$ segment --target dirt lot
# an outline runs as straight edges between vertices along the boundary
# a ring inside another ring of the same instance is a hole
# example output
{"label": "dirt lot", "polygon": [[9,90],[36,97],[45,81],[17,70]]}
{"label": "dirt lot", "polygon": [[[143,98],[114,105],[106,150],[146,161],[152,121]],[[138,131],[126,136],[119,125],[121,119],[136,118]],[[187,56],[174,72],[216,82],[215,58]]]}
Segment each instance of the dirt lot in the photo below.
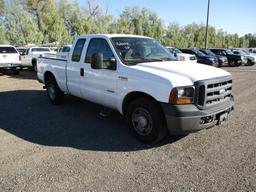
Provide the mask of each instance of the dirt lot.
{"label": "dirt lot", "polygon": [[180,138],[168,137],[164,142],[157,146],[149,146],[138,143],[129,133],[119,113],[113,113],[109,118],[103,118],[98,115],[101,107],[97,105],[69,96],[65,98],[64,104],[60,106],[51,106],[41,85],[35,79],[35,75],[31,72],[23,72],[18,76],[0,75],[0,191],[90,191],[237,191],[256,191],[256,104],[255,100],[256,92],[256,66],[251,67],[223,68],[233,73],[234,81],[235,110],[228,123],[211,129],[205,130]]}

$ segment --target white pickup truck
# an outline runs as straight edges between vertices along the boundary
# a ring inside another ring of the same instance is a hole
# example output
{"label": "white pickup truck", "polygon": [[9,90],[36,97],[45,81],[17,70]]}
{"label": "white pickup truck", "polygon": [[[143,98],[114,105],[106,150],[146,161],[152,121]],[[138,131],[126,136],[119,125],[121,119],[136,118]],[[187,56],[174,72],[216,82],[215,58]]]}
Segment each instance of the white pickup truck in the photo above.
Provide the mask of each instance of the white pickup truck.
{"label": "white pickup truck", "polygon": [[171,53],[175,56],[177,60],[182,61],[188,61],[192,62],[197,63],[197,59],[195,55],[185,53],[181,52],[178,48],[172,47],[166,47],[170,52]]}
{"label": "white pickup truck", "polygon": [[11,70],[12,71],[14,75],[18,75],[21,68],[21,57],[16,48],[10,45],[0,45],[0,72],[3,72],[7,70]]}
{"label": "white pickup truck", "polygon": [[203,129],[208,128],[225,121],[234,108],[234,102],[232,94],[232,76],[224,70],[200,64],[189,63],[180,61],[174,61],[173,57],[163,46],[153,39],[147,37],[131,35],[120,35],[116,34],[106,35],[92,35],[81,35],[75,41],[71,49],[70,56],[67,60],[54,58],[41,58],[38,63],[38,70],[37,75],[40,82],[45,84],[48,97],[53,104],[60,104],[65,93],[73,95],[99,104],[118,111],[125,116],[132,134],[139,140],[146,143],[153,143],[159,141],[166,135],[168,131],[172,134],[185,134]]}
{"label": "white pickup truck", "polygon": [[63,47],[59,48],[59,49],[56,55],[56,58],[66,59],[70,56],[69,55],[72,45],[64,45]]}
{"label": "white pickup truck", "polygon": [[30,47],[26,49],[25,55],[22,56],[22,67],[27,67],[33,69],[35,72],[36,70],[37,61],[38,57],[47,55],[49,56],[54,55],[52,56],[56,56],[56,53],[52,52],[50,48],[46,47]]}

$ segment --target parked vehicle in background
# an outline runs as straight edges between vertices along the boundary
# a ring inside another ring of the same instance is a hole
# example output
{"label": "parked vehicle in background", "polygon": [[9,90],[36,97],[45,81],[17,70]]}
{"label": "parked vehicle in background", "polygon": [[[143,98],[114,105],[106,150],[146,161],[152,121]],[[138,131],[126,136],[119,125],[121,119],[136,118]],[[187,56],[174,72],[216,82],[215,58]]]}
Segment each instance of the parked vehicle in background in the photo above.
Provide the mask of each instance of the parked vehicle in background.
{"label": "parked vehicle in background", "polygon": [[249,52],[253,55],[256,55],[256,48],[249,48]]}
{"label": "parked vehicle in background", "polygon": [[21,70],[21,57],[16,48],[10,45],[0,45],[0,70],[1,72],[5,72],[6,70],[10,70],[12,71],[14,75],[18,75],[20,70]]}
{"label": "parked vehicle in background", "polygon": [[[33,69],[35,71],[36,71],[36,67],[38,59],[38,57],[43,56],[46,54],[54,54],[50,49],[51,48],[45,47],[29,47],[31,48],[27,48],[25,55],[22,56],[22,67],[27,67]],[[51,55],[47,55],[49,56]]]}
{"label": "parked vehicle in background", "polygon": [[24,48],[19,47],[15,49],[19,52],[19,53],[21,56],[25,55],[27,49],[25,48]]}
{"label": "parked vehicle in background", "polygon": [[219,63],[218,64],[218,59],[214,56],[210,56],[206,55],[197,49],[193,48],[191,49],[179,49],[184,53],[191,54],[195,55],[197,59],[197,63],[205,64],[210,65],[216,67],[218,67]]}
{"label": "parked vehicle in background", "polygon": [[256,56],[251,55],[244,51],[240,49],[231,49],[232,52],[237,55],[244,55],[242,56],[246,57],[247,61],[246,65],[251,66],[255,64],[256,60]]}
{"label": "parked vehicle in background", "polygon": [[69,55],[69,53],[71,49],[72,45],[65,45],[59,49],[56,55],[56,58],[67,59]]}
{"label": "parked vehicle in background", "polygon": [[177,57],[177,60],[182,61],[188,61],[195,62],[196,64],[197,60],[197,59],[195,55],[183,53],[177,48],[173,47],[166,47],[170,52],[171,53],[175,56],[176,59]]}
{"label": "parked vehicle in background", "polygon": [[147,37],[132,35],[120,35],[116,34],[102,35],[95,35],[86,35],[78,36],[73,45],[68,59],[46,58],[41,58],[38,64],[38,70],[37,75],[39,81],[45,84],[49,100],[54,104],[60,104],[65,93],[73,95],[99,104],[118,111],[125,116],[132,134],[139,140],[146,143],[154,143],[160,140],[167,134],[167,129],[172,134],[185,134],[214,126],[226,120],[233,108],[234,103],[232,93],[232,76],[224,70],[213,67],[185,61],[177,61],[168,50],[155,40]]}
{"label": "parked vehicle in background", "polygon": [[240,55],[235,55],[231,50],[224,48],[210,48],[211,51],[217,55],[224,56],[226,56],[228,60],[229,66],[232,67],[241,66],[239,65],[245,64],[247,63],[247,59],[244,56]]}
{"label": "parked vehicle in background", "polygon": [[228,60],[226,56],[223,56],[217,55],[208,49],[200,49],[200,51],[209,56],[212,56],[217,57],[218,61],[218,67],[225,66],[229,65],[228,64]]}

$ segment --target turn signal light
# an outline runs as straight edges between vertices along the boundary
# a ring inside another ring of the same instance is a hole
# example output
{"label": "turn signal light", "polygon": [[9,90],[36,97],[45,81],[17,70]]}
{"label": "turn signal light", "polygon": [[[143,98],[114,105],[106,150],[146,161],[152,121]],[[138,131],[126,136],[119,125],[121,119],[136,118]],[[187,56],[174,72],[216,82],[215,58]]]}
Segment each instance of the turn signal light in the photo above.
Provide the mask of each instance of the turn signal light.
{"label": "turn signal light", "polygon": [[178,98],[176,101],[177,104],[189,104],[193,102],[193,99],[191,98]]}
{"label": "turn signal light", "polygon": [[194,87],[192,86],[188,86],[190,87],[179,87],[173,88],[170,94],[169,99],[169,103],[172,104],[189,104],[193,103],[194,93]]}

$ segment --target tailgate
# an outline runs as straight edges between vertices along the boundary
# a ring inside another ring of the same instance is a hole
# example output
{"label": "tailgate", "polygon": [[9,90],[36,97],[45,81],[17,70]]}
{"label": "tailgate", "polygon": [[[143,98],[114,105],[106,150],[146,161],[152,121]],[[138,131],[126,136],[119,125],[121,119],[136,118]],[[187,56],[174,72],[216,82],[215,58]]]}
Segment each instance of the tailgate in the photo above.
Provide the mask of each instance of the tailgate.
{"label": "tailgate", "polygon": [[20,63],[19,54],[0,54],[0,63],[5,63],[3,64],[9,63],[7,64],[12,63]]}
{"label": "tailgate", "polygon": [[20,56],[19,54],[14,47],[8,46],[4,47],[6,46],[1,46],[0,49],[0,63],[8,64],[11,63],[20,63]]}

